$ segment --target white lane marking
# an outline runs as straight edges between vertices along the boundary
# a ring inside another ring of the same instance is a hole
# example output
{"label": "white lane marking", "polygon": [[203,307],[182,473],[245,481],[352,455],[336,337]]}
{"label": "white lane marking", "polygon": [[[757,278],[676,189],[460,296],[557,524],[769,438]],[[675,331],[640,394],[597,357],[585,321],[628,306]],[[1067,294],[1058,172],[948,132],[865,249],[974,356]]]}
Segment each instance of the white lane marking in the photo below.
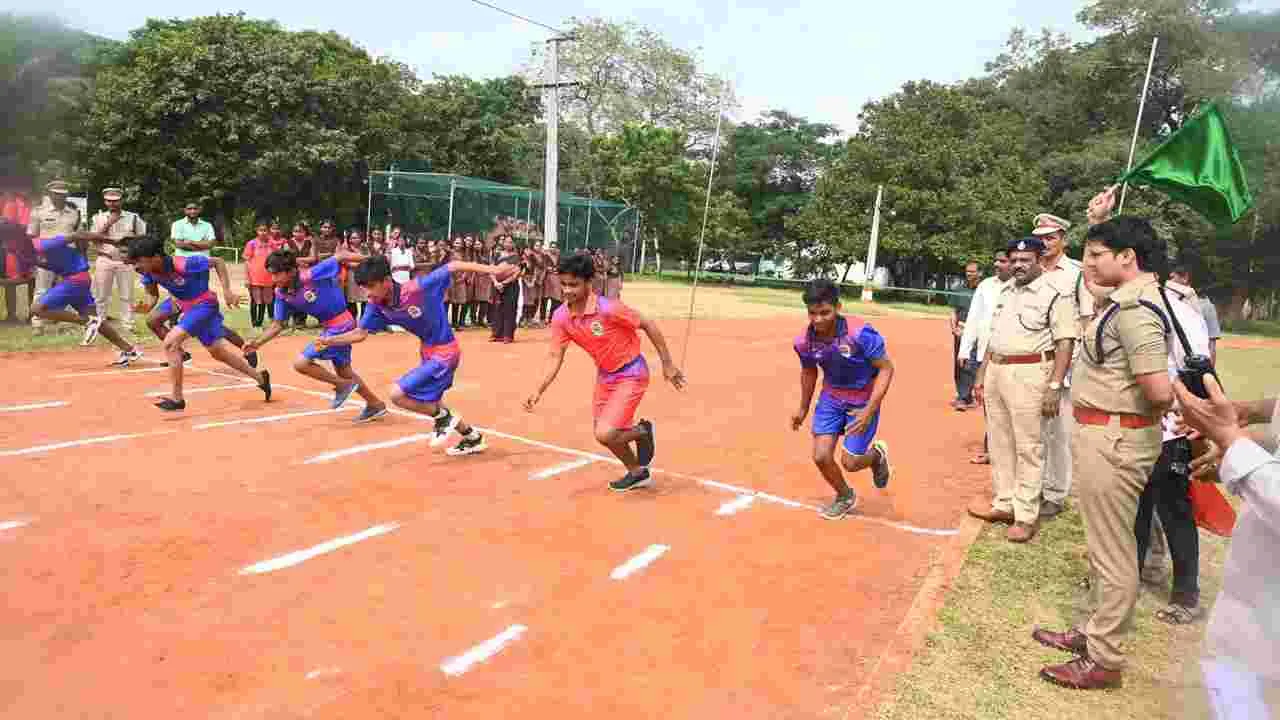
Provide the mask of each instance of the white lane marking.
{"label": "white lane marking", "polygon": [[491,609],[502,609],[507,605],[507,601],[497,601],[491,605]]}
{"label": "white lane marking", "polygon": [[473,666],[486,660],[495,655],[511,642],[517,639],[526,632],[527,627],[519,624],[513,624],[497,635],[471,648],[460,655],[447,659],[439,666],[442,672],[450,676],[458,676],[468,671]]}
{"label": "white lane marking", "polygon": [[266,573],[294,566],[313,558],[371,538],[391,532],[399,527],[399,523],[389,523],[372,527],[358,533],[337,538],[306,549],[293,552],[248,566],[238,571],[241,575]]}
{"label": "white lane marking", "polygon": [[51,402],[33,403],[8,406],[0,406],[0,412],[17,412],[66,406],[70,403],[66,401],[53,401]]}
{"label": "white lane marking", "polygon": [[[184,389],[184,395],[191,394],[207,393],[233,389],[253,388],[256,389],[258,385],[251,383],[240,383],[234,384],[204,387],[189,389]],[[171,394],[171,390],[162,390],[160,391],[152,391],[145,394],[146,397],[166,397]]]}
{"label": "white lane marking", "polygon": [[200,424],[193,426],[192,430],[203,430],[238,425],[277,422],[302,417],[339,413],[351,408],[343,407],[344,408],[309,411],[305,411],[269,416],[253,417],[233,420],[221,421]]}
{"label": "white lane marking", "polygon": [[96,376],[117,375],[143,373],[166,372],[169,368],[167,367],[152,368],[121,370],[94,371],[58,374],[49,377],[59,379]]}
{"label": "white lane marking", "polygon": [[20,519],[18,520],[13,520],[0,522],[0,531],[2,531],[20,528],[30,524],[30,520],[24,519]]}
{"label": "white lane marking", "polygon": [[177,431],[160,431],[129,434],[122,434],[96,437],[77,440],[35,446],[13,450],[0,451],[0,457],[19,456],[87,445],[99,444],[150,436],[171,434]]}
{"label": "white lane marking", "polygon": [[592,459],[588,458],[571,461],[549,467],[529,475],[531,480],[541,480],[588,465],[596,461]]}
{"label": "white lane marking", "polygon": [[715,514],[719,516],[725,516],[734,514],[747,508],[755,502],[757,496],[751,495],[741,495],[735,499],[726,502],[719,507]]}
{"label": "white lane marking", "polygon": [[653,544],[640,553],[634,556],[614,569],[610,575],[611,579],[616,580],[624,579],[647,566],[667,552],[671,547],[660,544]]}
{"label": "white lane marking", "polygon": [[402,445],[425,441],[433,437],[435,433],[423,433],[383,442],[366,444],[328,452],[308,458],[303,464],[313,464],[329,462],[340,458],[381,449],[393,448]]}
{"label": "white lane marking", "polygon": [[319,668],[306,673],[306,679],[311,680],[323,677],[335,675],[341,673],[341,668],[337,667],[328,667],[324,668]]}

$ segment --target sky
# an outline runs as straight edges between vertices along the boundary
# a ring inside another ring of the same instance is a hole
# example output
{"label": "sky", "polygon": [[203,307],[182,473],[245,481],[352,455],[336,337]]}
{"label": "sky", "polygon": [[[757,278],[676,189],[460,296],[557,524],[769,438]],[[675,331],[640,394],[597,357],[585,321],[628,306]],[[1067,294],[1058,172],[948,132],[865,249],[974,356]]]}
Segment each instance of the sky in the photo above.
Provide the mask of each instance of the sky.
{"label": "sky", "polygon": [[[751,120],[763,109],[782,108],[813,121],[833,123],[851,132],[862,104],[889,94],[909,80],[955,81],[981,74],[984,63],[998,55],[1014,26],[1036,31],[1046,27],[1081,40],[1089,35],[1074,19],[1083,3],[1070,0],[919,0],[912,2],[871,2],[864,0],[791,0],[787,7],[762,0],[540,0],[487,0],[493,4],[554,27],[573,17],[601,16],[614,20],[632,20],[656,30],[678,47],[698,51],[706,70],[732,80],[741,108],[734,119]],[[492,77],[519,72],[528,62],[530,47],[552,33],[467,0],[368,0],[359,4],[287,0],[130,0],[110,6],[94,6],[68,0],[0,0],[0,9],[52,13],[79,29],[120,40],[150,17],[177,17],[240,12],[255,18],[274,18],[289,30],[335,30],[373,52],[405,62],[426,79],[434,73]],[[1280,7],[1280,0],[1257,0],[1252,8]]]}

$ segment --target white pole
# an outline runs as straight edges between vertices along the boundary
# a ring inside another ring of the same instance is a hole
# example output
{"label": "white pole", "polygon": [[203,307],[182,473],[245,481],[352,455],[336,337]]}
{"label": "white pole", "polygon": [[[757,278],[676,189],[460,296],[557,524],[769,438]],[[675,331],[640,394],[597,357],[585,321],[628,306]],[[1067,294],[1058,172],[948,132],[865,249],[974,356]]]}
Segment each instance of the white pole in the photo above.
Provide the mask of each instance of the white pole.
{"label": "white pole", "polygon": [[883,185],[879,184],[874,209],[873,222],[867,255],[864,280],[861,297],[862,301],[869,302],[873,300],[873,292],[871,288],[874,279],[876,264],[876,255],[877,251],[883,189]]}
{"label": "white pole", "polygon": [[590,249],[590,235],[592,218],[591,205],[591,201],[589,198],[588,215],[588,219],[586,227],[586,233],[584,241],[584,248]]}
{"label": "white pole", "polygon": [[723,116],[723,106],[728,93],[726,88],[726,92],[722,94],[717,120],[713,145],[713,152],[709,169],[706,196],[704,206],[704,215],[701,227],[698,247],[694,269],[694,277],[690,295],[690,304],[683,349],[680,362],[682,369],[685,363],[694,315],[696,292],[700,275],[702,258],[711,197],[712,187],[718,155],[721,127]]}
{"label": "white pole", "polygon": [[446,237],[445,238],[446,242],[452,242],[452,227],[454,207],[454,203],[456,184],[456,180],[451,180],[449,200],[449,206]]}
{"label": "white pole", "polygon": [[637,253],[639,249],[640,242],[639,223],[639,213],[633,208],[632,210],[635,215],[635,219],[633,237],[633,247],[632,272],[635,273],[639,272],[639,271],[636,265]]}
{"label": "white pole", "polygon": [[[643,271],[646,263],[647,242],[642,237],[639,238],[640,248],[640,265],[637,271],[638,273]],[[639,227],[639,217],[637,220],[637,227]]]}
{"label": "white pole", "polygon": [[566,234],[565,242],[566,244],[566,250],[567,248],[567,244],[571,238],[572,207],[570,204],[567,209]]}
{"label": "white pole", "polygon": [[548,52],[547,65],[547,87],[543,89],[547,115],[547,130],[544,192],[544,242],[553,244],[557,243],[558,219],[558,85],[558,44],[561,38],[553,38],[547,41]]}
{"label": "white pole", "polygon": [[[531,225],[532,194],[530,190],[528,198],[528,205],[526,211],[526,223],[525,240],[528,244],[530,233],[528,229]],[[546,234],[544,229],[544,243],[545,243]]]}
{"label": "white pole", "polygon": [[[1138,112],[1126,169],[1126,174],[1132,167],[1135,153],[1150,80],[1157,51],[1158,37],[1153,37],[1149,60],[1140,100]],[[1127,182],[1122,187],[1117,214],[1122,214],[1127,190]]]}
{"label": "white pole", "polygon": [[369,187],[367,206],[366,225],[364,231],[366,239],[367,239],[371,229],[372,200],[373,190],[373,177],[374,173],[370,172],[367,180]]}

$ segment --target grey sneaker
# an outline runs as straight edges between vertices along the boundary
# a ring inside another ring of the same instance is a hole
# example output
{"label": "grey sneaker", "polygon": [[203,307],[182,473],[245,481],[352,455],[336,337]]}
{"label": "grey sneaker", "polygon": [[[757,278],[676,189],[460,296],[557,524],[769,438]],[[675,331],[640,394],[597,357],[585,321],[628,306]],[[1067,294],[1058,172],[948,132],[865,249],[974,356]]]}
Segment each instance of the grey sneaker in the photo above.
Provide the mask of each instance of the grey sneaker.
{"label": "grey sneaker", "polygon": [[335,394],[334,399],[331,404],[331,409],[339,409],[359,387],[358,383],[352,382],[349,386],[335,390]]}
{"label": "grey sneaker", "polygon": [[482,434],[473,430],[472,436],[464,436],[462,440],[456,445],[446,451],[446,454],[452,456],[463,456],[482,452],[487,449],[487,445]]}
{"label": "grey sneaker", "polygon": [[446,442],[449,436],[456,428],[459,421],[457,417],[447,408],[442,407],[443,415],[434,419],[434,435],[430,442],[430,447],[438,447]]}
{"label": "grey sneaker", "polygon": [[885,488],[893,476],[893,472],[889,459],[887,444],[883,441],[878,440],[873,442],[871,447],[879,452],[879,459],[872,465],[873,481],[876,488],[881,489]]}
{"label": "grey sneaker", "polygon": [[645,467],[639,475],[634,475],[629,472],[619,479],[608,483],[611,490],[622,492],[651,486],[653,483],[650,471]]}
{"label": "grey sneaker", "polygon": [[380,418],[385,417],[388,413],[388,409],[384,406],[380,408],[373,408],[367,407],[352,421],[356,424],[361,424],[371,422]]}
{"label": "grey sneaker", "polygon": [[102,323],[102,319],[98,316],[91,316],[86,324],[80,345],[87,346],[91,345],[98,336],[100,327]]}
{"label": "grey sneaker", "polygon": [[823,508],[820,512],[823,518],[832,520],[839,519],[852,512],[856,507],[858,500],[856,494],[852,494],[848,496],[837,496],[830,504]]}

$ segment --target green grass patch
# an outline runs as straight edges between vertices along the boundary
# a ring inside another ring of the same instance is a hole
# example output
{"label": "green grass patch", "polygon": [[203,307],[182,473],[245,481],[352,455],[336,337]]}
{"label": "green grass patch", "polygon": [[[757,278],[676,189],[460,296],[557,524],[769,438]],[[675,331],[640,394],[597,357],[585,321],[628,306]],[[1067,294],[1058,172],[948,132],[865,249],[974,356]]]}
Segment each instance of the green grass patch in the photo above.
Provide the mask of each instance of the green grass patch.
{"label": "green grass patch", "polygon": [[1280,338],[1280,321],[1274,320],[1241,320],[1224,323],[1224,329],[1227,333],[1242,335],[1276,338]]}

